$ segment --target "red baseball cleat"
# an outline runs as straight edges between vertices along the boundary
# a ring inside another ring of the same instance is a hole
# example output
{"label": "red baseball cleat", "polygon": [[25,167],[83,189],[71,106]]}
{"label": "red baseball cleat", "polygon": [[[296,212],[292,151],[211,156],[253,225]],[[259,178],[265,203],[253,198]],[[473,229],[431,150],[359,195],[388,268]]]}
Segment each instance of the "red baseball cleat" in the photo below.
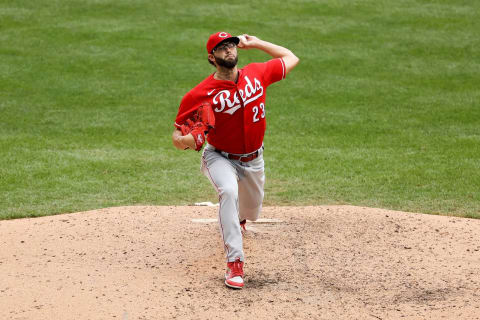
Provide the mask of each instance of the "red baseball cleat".
{"label": "red baseball cleat", "polygon": [[240,261],[239,257],[237,260],[233,262],[228,262],[227,265],[227,270],[225,276],[225,283],[228,287],[237,289],[241,289],[244,287],[244,283],[243,278],[244,277],[243,268],[244,262]]}
{"label": "red baseball cleat", "polygon": [[240,220],[241,231],[243,235],[247,230],[246,229],[246,219],[245,219],[241,221]]}

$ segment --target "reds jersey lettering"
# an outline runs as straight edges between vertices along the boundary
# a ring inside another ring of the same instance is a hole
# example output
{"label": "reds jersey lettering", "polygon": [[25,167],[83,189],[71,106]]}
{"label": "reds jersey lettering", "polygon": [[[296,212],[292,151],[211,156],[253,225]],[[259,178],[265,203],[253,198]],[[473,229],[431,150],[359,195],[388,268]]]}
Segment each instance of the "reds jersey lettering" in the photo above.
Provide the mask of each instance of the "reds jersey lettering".
{"label": "reds jersey lettering", "polygon": [[264,63],[256,63],[250,64],[239,70],[237,83],[230,81],[214,79],[213,74],[208,77],[184,96],[181,102],[175,123],[177,129],[194,113],[203,102],[211,102],[215,115],[215,128],[208,133],[207,140],[213,146],[228,153],[241,154],[253,152],[262,146],[266,125],[265,119],[266,99],[266,88],[273,83],[285,78],[285,67],[282,59],[273,59]]}
{"label": "reds jersey lettering", "polygon": [[[254,78],[254,82],[255,86],[253,86],[248,76],[245,76],[245,85],[244,90],[239,89],[238,92],[235,92],[231,101],[230,96],[231,94],[229,90],[223,90],[217,93],[214,97],[211,104],[215,106],[220,105],[213,110],[219,113],[223,111],[231,115],[241,107],[238,95],[239,92],[241,98],[244,106],[257,99],[261,97],[264,92],[263,87],[260,81],[256,78]],[[228,110],[223,110],[228,106]]]}

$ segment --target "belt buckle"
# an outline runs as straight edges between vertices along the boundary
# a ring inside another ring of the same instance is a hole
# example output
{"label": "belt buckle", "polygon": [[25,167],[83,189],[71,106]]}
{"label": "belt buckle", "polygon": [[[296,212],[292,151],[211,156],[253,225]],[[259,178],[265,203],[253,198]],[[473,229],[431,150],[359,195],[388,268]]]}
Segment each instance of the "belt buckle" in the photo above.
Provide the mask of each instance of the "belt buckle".
{"label": "belt buckle", "polygon": [[245,155],[237,155],[225,152],[218,149],[215,149],[215,151],[216,151],[223,155],[227,158],[231,160],[235,160],[243,162],[248,162],[257,158],[259,154],[259,150],[256,150],[255,152]]}
{"label": "belt buckle", "polygon": [[[243,162],[248,162],[253,160],[258,157],[258,150],[253,153],[252,153],[247,156],[242,157],[241,156],[239,160]],[[241,160],[244,159],[246,160]]]}

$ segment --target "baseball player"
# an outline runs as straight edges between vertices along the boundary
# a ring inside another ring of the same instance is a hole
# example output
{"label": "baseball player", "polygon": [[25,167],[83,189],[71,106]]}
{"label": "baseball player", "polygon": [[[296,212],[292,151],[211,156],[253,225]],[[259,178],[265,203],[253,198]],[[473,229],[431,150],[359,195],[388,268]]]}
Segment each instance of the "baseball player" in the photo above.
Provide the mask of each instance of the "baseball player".
{"label": "baseball player", "polygon": [[[219,223],[226,254],[227,264],[225,283],[228,287],[240,289],[244,287],[244,275],[243,268],[245,257],[243,250],[242,233],[245,228],[246,220],[254,221],[258,219],[262,205],[265,179],[263,153],[263,141],[266,125],[266,91],[269,85],[283,79],[300,61],[290,50],[247,34],[236,37],[224,32],[218,32],[210,35],[206,45],[208,62],[217,69],[185,95],[181,101],[175,123],[175,129],[172,136],[174,146],[180,150],[193,149],[199,151],[207,140],[202,156],[201,170],[214,187],[219,197]],[[272,59],[262,63],[251,63],[241,69],[237,67],[238,57],[237,48],[242,49],[258,49],[270,55]]]}

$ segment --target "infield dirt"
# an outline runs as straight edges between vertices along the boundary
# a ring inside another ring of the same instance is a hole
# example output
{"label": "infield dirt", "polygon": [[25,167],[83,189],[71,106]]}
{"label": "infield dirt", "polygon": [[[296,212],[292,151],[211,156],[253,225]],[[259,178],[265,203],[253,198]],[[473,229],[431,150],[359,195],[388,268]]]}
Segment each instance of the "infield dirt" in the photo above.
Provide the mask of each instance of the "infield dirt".
{"label": "infield dirt", "polygon": [[217,207],[120,207],[38,218],[0,221],[0,319],[250,319],[480,319],[480,220],[430,215],[348,206],[286,207],[265,207],[261,218],[280,219],[282,223],[246,224],[250,230],[244,237],[246,286],[242,291],[225,288],[223,275],[225,268],[223,247],[217,223],[195,223],[191,219],[216,219]]}

